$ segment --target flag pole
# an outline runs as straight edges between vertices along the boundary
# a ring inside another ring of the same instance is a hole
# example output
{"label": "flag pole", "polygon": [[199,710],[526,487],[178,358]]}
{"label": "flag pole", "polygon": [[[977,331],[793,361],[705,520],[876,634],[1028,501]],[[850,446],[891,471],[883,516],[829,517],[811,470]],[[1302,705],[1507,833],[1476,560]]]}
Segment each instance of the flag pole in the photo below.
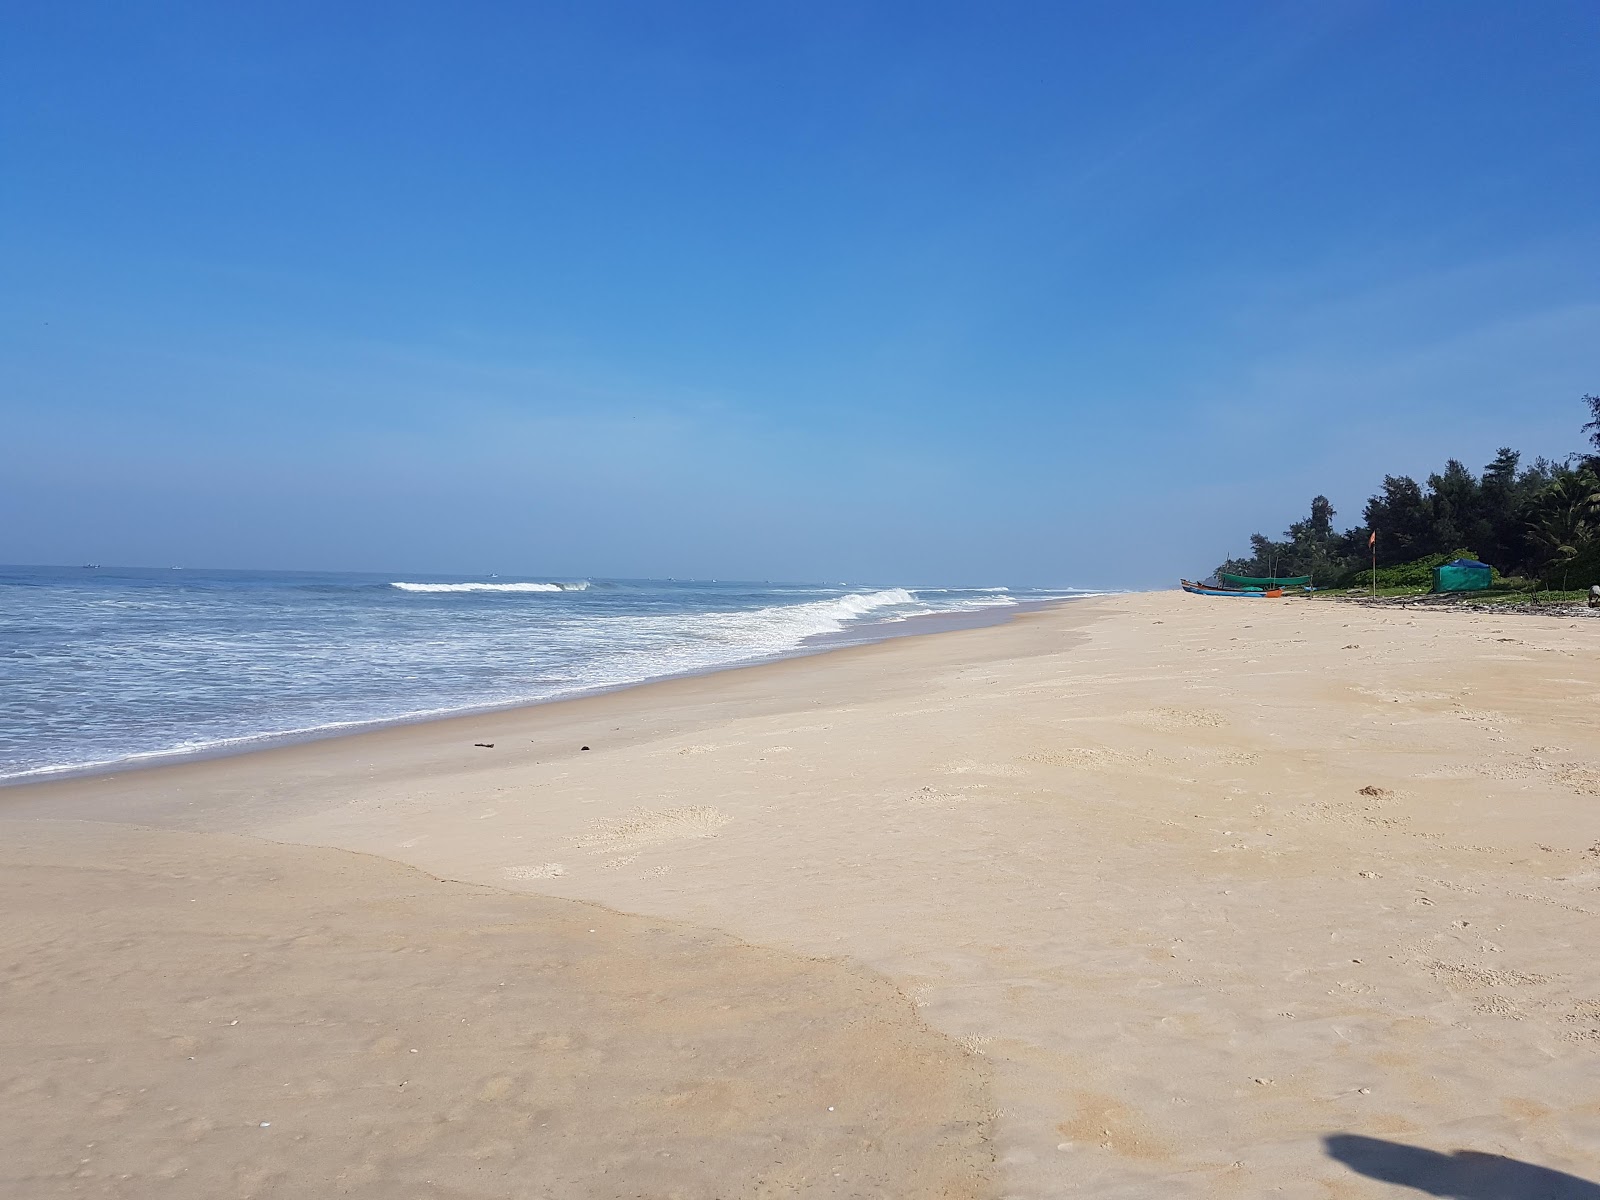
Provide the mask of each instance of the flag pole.
{"label": "flag pole", "polygon": [[1369,548],[1371,552],[1371,586],[1370,593],[1375,599],[1376,593],[1376,554],[1375,550],[1376,532],[1372,531],[1369,535]]}

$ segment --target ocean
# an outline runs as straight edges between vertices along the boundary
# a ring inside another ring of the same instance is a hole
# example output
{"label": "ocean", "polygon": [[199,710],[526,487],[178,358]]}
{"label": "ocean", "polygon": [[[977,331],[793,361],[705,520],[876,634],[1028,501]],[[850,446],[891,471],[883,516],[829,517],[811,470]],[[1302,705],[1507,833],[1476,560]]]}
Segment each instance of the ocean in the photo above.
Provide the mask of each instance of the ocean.
{"label": "ocean", "polygon": [[904,630],[909,619],[930,614],[969,614],[1091,594],[1071,589],[930,588],[660,580],[555,579],[196,570],[0,566],[0,782],[212,752],[404,721],[548,700],[669,676],[791,656],[831,639],[870,640]]}

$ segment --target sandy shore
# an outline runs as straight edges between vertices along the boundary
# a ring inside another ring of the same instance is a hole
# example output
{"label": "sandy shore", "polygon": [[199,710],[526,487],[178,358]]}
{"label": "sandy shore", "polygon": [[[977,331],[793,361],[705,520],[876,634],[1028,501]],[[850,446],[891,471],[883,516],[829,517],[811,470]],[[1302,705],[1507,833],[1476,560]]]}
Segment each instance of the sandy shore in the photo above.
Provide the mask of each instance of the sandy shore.
{"label": "sandy shore", "polygon": [[1600,624],[1548,618],[1400,611],[1315,602],[1234,602],[1158,594],[1081,601],[1000,626],[908,639],[525,710],[410,726],[224,759],[0,790],[0,931],[7,947],[0,1072],[0,1174],[19,1195],[855,1196],[1348,1197],[1402,1195],[1383,1176],[1446,1194],[1600,1196],[1600,1108]]}

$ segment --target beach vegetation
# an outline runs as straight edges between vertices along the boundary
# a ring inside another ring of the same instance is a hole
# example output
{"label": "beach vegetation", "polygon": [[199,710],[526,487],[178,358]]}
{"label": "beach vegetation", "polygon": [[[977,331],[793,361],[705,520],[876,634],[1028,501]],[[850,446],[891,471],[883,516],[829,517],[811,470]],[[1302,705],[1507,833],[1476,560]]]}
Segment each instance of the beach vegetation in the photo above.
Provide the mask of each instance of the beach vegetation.
{"label": "beach vegetation", "polygon": [[1406,594],[1431,587],[1433,568],[1456,557],[1478,559],[1495,569],[1492,595],[1526,595],[1532,590],[1580,590],[1600,581],[1600,395],[1586,395],[1581,399],[1590,419],[1581,427],[1595,453],[1575,453],[1558,462],[1540,457],[1525,465],[1519,452],[1503,446],[1479,474],[1455,458],[1421,483],[1408,475],[1387,475],[1363,508],[1362,522],[1340,532],[1334,525],[1335,511],[1326,496],[1314,496],[1307,519],[1293,523],[1280,538],[1252,534],[1249,555],[1228,559],[1216,573],[1264,577],[1311,576],[1316,586],[1372,589],[1375,557],[1377,593]]}

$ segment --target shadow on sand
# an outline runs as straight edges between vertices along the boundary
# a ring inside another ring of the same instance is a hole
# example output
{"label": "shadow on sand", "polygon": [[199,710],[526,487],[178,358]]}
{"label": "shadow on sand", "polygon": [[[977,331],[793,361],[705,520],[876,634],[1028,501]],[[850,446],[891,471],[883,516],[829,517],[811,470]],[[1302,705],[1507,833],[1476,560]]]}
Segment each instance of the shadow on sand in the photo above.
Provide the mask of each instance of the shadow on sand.
{"label": "shadow on sand", "polygon": [[1335,1134],[1324,1138],[1327,1154],[1365,1176],[1454,1200],[1600,1200],[1600,1186],[1572,1175],[1497,1155],[1464,1150],[1444,1154],[1422,1148],[1352,1134]]}

